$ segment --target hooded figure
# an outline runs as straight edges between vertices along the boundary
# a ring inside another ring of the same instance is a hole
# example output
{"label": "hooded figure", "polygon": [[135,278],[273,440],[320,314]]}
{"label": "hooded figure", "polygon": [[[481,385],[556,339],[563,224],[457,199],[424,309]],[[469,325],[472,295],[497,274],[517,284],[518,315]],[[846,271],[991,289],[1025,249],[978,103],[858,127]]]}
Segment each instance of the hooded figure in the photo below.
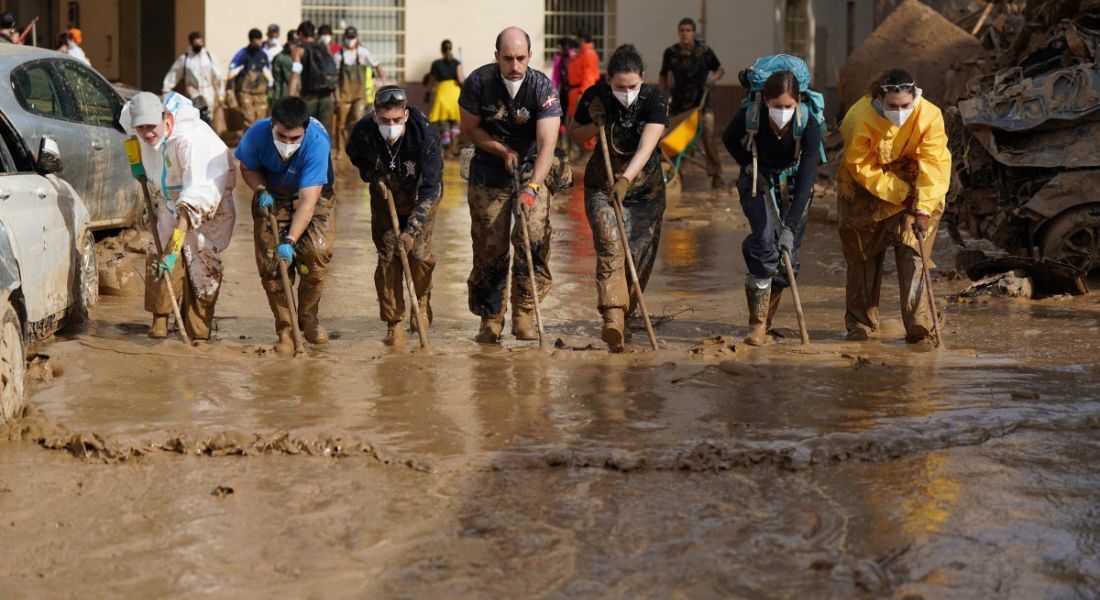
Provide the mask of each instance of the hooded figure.
{"label": "hooded figure", "polygon": [[[170,312],[169,300],[162,286],[151,283],[166,273],[182,299],[181,310],[188,333],[194,339],[209,339],[223,270],[219,254],[228,247],[235,222],[233,192],[237,174],[235,161],[221,138],[204,122],[190,100],[172,91],[161,101],[148,92],[136,95],[122,110],[119,121],[125,130],[134,132],[141,141],[142,162],[155,207],[158,232],[166,256],[156,256],[155,245],[150,246],[147,263],[146,308],[155,315],[150,337],[161,338],[167,336],[167,317]],[[170,257],[174,250],[183,256],[181,265]]]}

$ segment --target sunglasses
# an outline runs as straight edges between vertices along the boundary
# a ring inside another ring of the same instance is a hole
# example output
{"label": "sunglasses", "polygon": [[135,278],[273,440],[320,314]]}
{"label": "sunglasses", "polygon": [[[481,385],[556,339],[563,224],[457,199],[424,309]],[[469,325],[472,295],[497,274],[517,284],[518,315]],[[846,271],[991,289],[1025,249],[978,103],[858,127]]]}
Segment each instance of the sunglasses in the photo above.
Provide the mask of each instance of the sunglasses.
{"label": "sunglasses", "polygon": [[905,91],[912,91],[915,87],[915,83],[905,83],[901,84],[885,84],[880,86],[880,89],[885,93],[893,93]]}
{"label": "sunglasses", "polygon": [[377,93],[375,97],[375,103],[380,105],[392,102],[407,102],[407,96],[405,90],[398,88],[390,88]]}

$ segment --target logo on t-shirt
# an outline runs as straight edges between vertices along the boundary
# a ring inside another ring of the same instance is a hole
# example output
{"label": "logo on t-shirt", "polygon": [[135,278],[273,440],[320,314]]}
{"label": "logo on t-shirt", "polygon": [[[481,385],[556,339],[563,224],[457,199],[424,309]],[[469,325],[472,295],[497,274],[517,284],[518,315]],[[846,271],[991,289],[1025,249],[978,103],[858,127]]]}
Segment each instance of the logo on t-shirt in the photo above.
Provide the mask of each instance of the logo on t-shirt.
{"label": "logo on t-shirt", "polygon": [[558,97],[552,93],[542,105],[542,109],[548,109],[558,102]]}

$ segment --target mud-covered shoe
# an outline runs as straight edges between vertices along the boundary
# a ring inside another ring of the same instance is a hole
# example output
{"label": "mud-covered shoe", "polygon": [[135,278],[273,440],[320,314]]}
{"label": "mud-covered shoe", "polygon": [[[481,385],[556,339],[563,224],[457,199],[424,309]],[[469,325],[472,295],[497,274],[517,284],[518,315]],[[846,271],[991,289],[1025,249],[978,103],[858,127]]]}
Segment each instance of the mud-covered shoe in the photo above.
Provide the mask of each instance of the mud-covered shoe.
{"label": "mud-covered shoe", "polygon": [[281,330],[277,332],[277,340],[273,348],[276,354],[288,356],[293,355],[294,351],[294,345],[292,336],[289,330]]}
{"label": "mud-covered shoe", "polygon": [[870,340],[870,336],[867,330],[857,327],[848,331],[846,335],[846,341],[852,341],[861,342]]}
{"label": "mud-covered shoe", "polygon": [[539,340],[538,332],[535,326],[533,315],[527,312],[516,312],[513,317],[512,326],[512,334],[519,340],[526,341]]}
{"label": "mud-covered shoe", "polygon": [[388,323],[386,336],[383,340],[383,344],[390,346],[402,346],[405,342],[405,333],[402,320],[398,322]]}
{"label": "mud-covered shoe", "polygon": [[922,325],[915,325],[906,333],[905,340],[906,344],[919,344],[926,341],[931,343],[931,333],[927,328]]}
{"label": "mud-covered shoe", "polygon": [[601,338],[608,346],[609,351],[613,353],[624,352],[624,311],[620,308],[608,308],[603,313],[603,326]]}
{"label": "mud-covered shoe", "polygon": [[767,332],[767,314],[770,296],[770,286],[761,289],[754,283],[748,282],[745,287],[749,316],[749,332],[744,339],[745,343],[752,346],[762,346],[768,343],[769,339]]}
{"label": "mud-covered shoe", "polygon": [[475,341],[482,344],[495,344],[499,343],[504,323],[503,317],[482,317],[479,332],[475,337]]}
{"label": "mud-covered shoe", "polygon": [[168,331],[168,315],[164,314],[154,314],[153,322],[148,333],[148,336],[153,339],[163,339],[167,337]]}
{"label": "mud-covered shoe", "polygon": [[308,342],[315,345],[323,345],[329,343],[330,339],[327,330],[321,326],[318,319],[315,317],[304,316],[299,319],[300,325],[303,335]]}

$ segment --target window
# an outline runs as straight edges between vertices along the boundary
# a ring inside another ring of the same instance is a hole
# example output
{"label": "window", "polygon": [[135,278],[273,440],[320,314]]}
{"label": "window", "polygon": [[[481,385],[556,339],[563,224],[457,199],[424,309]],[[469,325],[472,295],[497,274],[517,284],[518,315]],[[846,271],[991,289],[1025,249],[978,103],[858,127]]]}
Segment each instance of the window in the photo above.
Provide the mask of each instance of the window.
{"label": "window", "polygon": [[595,49],[604,63],[615,46],[614,22],[615,18],[615,0],[545,0],[545,29],[546,33],[544,55],[544,64],[549,68],[553,64],[554,56],[558,54],[563,40],[572,37],[579,31],[585,31],[591,34]]}
{"label": "window", "polygon": [[349,26],[355,26],[361,44],[375,56],[385,71],[388,80],[398,82],[406,80],[405,53],[405,0],[302,0],[302,17],[318,27],[325,24],[330,25],[333,29],[334,40],[340,43],[344,29]]}
{"label": "window", "polygon": [[85,66],[72,61],[58,61],[62,79],[71,91],[80,112],[81,121],[89,125],[118,128],[117,120],[121,111],[121,104],[117,95],[106,82]]}
{"label": "window", "polygon": [[64,96],[60,92],[53,70],[47,61],[39,61],[19,67],[12,72],[12,84],[16,97],[23,108],[32,113],[47,117],[62,119],[72,119],[76,116],[73,107],[64,101]]}

